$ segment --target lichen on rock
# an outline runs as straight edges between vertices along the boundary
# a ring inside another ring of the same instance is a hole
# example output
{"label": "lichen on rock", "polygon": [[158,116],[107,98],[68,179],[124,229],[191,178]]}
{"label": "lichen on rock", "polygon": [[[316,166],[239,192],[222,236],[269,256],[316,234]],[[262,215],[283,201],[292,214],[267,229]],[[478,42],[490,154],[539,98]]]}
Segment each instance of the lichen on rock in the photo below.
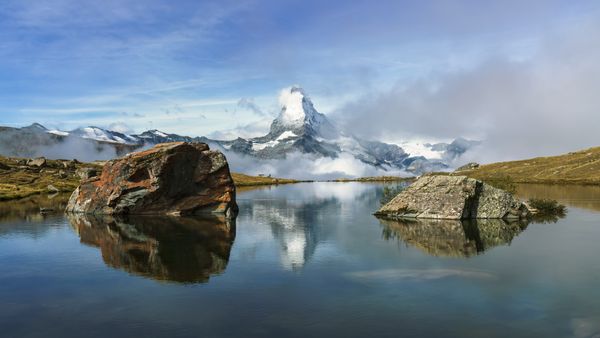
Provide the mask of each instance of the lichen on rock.
{"label": "lichen on rock", "polygon": [[446,219],[502,219],[509,220],[528,218],[531,214],[525,205],[508,192],[491,186],[481,181],[463,176],[440,175],[422,176],[410,186],[377,211],[376,215],[381,217],[394,219],[401,218]]}
{"label": "lichen on rock", "polygon": [[198,143],[175,142],[160,144],[147,150],[130,154],[122,158],[110,161],[105,164],[100,175],[85,179],[72,195],[67,208],[67,212],[94,214],[174,215],[223,214],[229,217],[235,217],[238,209],[235,200],[235,188],[226,159],[222,153],[210,150],[207,144]]}

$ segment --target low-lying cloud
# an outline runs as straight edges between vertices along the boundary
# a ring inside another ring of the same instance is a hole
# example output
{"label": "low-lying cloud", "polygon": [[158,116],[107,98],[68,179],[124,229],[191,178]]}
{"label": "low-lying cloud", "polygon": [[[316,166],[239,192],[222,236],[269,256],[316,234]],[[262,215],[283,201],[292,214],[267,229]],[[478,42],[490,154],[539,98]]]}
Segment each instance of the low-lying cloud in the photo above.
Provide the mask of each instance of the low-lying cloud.
{"label": "low-lying cloud", "polygon": [[324,180],[353,177],[359,177],[383,175],[397,175],[408,176],[407,173],[400,171],[385,171],[364,163],[348,154],[342,154],[337,158],[321,157],[311,154],[303,154],[298,152],[287,154],[286,159],[260,159],[244,155],[221,149],[217,146],[211,145],[211,149],[218,149],[223,151],[226,156],[232,171],[253,175],[270,175],[274,177],[301,179],[311,179]]}
{"label": "low-lying cloud", "polygon": [[412,138],[427,138],[450,139],[460,136],[485,141],[479,152],[470,155],[471,159],[485,162],[557,154],[588,147],[600,145],[600,140],[596,135],[600,120],[600,62],[600,25],[597,20],[593,22],[577,23],[566,31],[546,37],[535,55],[526,61],[516,61],[505,58],[491,59],[472,69],[443,74],[422,80],[407,87],[398,85],[388,91],[364,97],[341,108],[336,114],[337,120],[354,133],[365,138],[396,142]]}
{"label": "low-lying cloud", "polygon": [[32,133],[22,134],[10,131],[0,134],[0,155],[15,157],[45,157],[51,159],[77,159],[81,161],[90,162],[96,160],[106,160],[118,157],[115,147],[110,145],[98,143],[94,141],[71,136],[56,140],[48,134],[40,133]]}

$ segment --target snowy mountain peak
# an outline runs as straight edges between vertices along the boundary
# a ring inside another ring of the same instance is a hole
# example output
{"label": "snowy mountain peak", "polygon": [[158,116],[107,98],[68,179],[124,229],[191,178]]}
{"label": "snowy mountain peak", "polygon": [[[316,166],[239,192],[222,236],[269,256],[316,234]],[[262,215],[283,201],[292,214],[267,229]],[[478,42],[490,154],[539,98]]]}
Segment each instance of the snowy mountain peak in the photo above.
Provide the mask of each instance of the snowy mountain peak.
{"label": "snowy mountain peak", "polygon": [[312,102],[304,90],[297,86],[295,86],[282,90],[279,97],[281,108],[279,116],[272,122],[270,136],[277,137],[286,131],[290,131],[297,135],[303,135],[310,134],[314,136],[321,136],[326,138],[337,137],[338,132],[334,126],[328,121],[326,117],[315,109]]}
{"label": "snowy mountain peak", "polygon": [[281,107],[281,111],[277,119],[282,125],[294,127],[300,127],[310,119],[311,115],[318,114],[314,108],[312,103],[302,88],[294,86],[283,90],[280,95],[279,100]]}

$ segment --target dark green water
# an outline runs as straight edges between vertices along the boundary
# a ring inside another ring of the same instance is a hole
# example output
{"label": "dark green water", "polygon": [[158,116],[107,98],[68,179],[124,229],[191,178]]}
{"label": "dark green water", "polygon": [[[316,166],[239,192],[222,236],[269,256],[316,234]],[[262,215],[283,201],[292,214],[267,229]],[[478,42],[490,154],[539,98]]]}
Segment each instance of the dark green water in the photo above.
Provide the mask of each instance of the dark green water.
{"label": "dark green water", "polygon": [[450,224],[433,233],[422,230],[428,227],[381,223],[371,215],[378,207],[382,186],[359,183],[310,183],[239,192],[240,213],[235,224],[216,220],[180,219],[109,219],[67,218],[60,214],[38,215],[36,204],[23,202],[0,207],[0,337],[289,337],[600,337],[600,188],[528,186],[518,188],[522,196],[547,196],[559,199],[569,206],[568,216],[553,223],[527,225],[522,232],[479,232],[465,236],[460,225]]}

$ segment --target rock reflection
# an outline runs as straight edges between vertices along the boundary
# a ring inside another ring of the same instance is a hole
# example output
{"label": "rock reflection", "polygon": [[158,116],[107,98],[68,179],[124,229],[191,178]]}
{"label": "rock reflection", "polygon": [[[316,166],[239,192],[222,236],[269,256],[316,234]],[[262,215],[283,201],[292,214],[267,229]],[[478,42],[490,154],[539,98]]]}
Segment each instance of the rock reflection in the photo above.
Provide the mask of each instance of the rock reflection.
{"label": "rock reflection", "polygon": [[[61,215],[66,206],[70,195],[68,194],[59,194],[55,195],[37,195],[17,200],[7,201],[0,202],[0,223],[3,223],[19,221],[41,222],[50,216]],[[45,210],[45,212],[41,212],[41,210]]]}
{"label": "rock reflection", "polygon": [[509,245],[513,239],[526,228],[528,224],[524,222],[514,222],[508,223],[500,219],[454,220],[415,219],[411,220],[379,220],[383,225],[383,237],[388,240],[393,239],[401,240],[408,245],[413,246],[433,256],[450,257],[470,257],[479,254],[496,246]]}
{"label": "rock reflection", "polygon": [[68,219],[83,243],[100,248],[104,261],[108,266],[153,279],[183,283],[198,283],[207,282],[211,275],[222,273],[226,269],[235,235],[235,220],[229,220],[220,217],[202,218],[172,217],[140,217],[116,218],[71,214]]}

